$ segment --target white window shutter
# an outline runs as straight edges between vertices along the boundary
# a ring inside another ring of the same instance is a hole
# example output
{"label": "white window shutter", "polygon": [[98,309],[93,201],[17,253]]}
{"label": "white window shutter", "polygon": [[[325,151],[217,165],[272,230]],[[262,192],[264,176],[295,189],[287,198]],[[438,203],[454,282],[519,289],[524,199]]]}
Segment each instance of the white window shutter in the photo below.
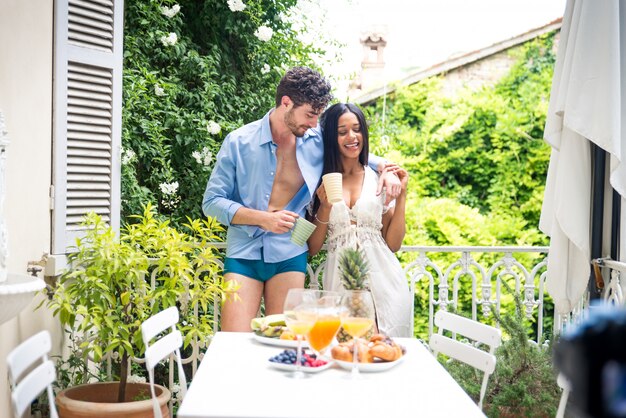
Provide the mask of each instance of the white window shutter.
{"label": "white window shutter", "polygon": [[118,231],[120,223],[120,163],[122,90],[123,0],[56,0],[55,5],[53,136],[52,239],[52,254],[64,254],[75,242],[75,238],[85,232],[80,225],[83,215],[94,210]]}

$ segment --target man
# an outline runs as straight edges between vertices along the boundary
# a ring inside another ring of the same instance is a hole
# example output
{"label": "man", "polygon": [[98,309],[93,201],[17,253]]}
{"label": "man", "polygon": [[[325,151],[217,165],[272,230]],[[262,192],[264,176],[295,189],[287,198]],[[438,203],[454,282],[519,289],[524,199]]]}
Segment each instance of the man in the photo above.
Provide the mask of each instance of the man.
{"label": "man", "polygon": [[[315,71],[304,67],[297,67],[288,71],[279,83],[276,93],[276,106],[261,119],[235,130],[226,137],[216,159],[216,164],[207,185],[202,205],[205,215],[213,217],[228,227],[226,257],[224,263],[224,277],[226,281],[236,281],[240,286],[238,290],[239,300],[230,299],[224,302],[221,314],[221,330],[226,331],[250,331],[250,322],[257,314],[263,297],[266,315],[282,312],[287,291],[291,288],[303,287],[307,262],[307,247],[293,244],[288,233],[298,217],[304,215],[305,209],[315,194],[322,170],[323,158],[323,143],[317,120],[332,97],[330,84]],[[386,175],[381,180],[379,191],[386,186],[391,199],[401,191],[398,177]],[[384,168],[384,161],[372,155],[369,164],[380,171]]]}

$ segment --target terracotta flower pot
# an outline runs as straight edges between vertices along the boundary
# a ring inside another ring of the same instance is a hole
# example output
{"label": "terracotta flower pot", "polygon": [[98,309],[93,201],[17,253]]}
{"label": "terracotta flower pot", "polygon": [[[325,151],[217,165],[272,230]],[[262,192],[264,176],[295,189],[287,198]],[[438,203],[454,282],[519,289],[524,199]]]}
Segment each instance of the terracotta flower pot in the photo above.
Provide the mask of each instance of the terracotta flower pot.
{"label": "terracotta flower pot", "polygon": [[[65,389],[56,396],[56,402],[60,418],[114,417],[140,418],[153,417],[153,408],[150,396],[150,387],[148,383],[128,383],[126,397],[132,401],[118,403],[117,398],[119,382],[105,382],[81,385]],[[168,406],[171,394],[167,388],[155,384],[155,391],[164,418],[170,417]],[[133,401],[131,399],[142,399]]]}

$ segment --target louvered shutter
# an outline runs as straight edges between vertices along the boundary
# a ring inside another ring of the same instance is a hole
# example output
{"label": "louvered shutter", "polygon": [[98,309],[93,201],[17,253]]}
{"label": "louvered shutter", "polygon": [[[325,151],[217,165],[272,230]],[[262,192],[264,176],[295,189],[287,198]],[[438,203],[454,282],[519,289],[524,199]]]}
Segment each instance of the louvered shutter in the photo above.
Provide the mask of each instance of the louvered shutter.
{"label": "louvered shutter", "polygon": [[116,229],[120,227],[120,167],[123,13],[123,0],[55,0],[54,88],[54,114],[52,212],[52,254],[64,254],[69,246],[75,245],[75,237],[85,232],[79,224],[86,213],[94,210]]}

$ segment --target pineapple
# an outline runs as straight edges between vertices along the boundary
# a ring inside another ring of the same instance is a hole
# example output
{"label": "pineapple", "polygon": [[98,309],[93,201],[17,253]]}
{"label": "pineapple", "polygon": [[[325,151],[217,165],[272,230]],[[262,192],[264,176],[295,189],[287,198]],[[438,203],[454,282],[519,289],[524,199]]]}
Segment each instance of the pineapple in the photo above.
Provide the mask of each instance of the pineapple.
{"label": "pineapple", "polygon": [[369,274],[369,267],[361,250],[357,249],[345,248],[339,256],[339,270],[344,288],[348,290],[368,290],[367,281]]}
{"label": "pineapple", "polygon": [[[338,265],[339,272],[343,286],[347,290],[369,290],[369,267],[367,262],[364,258],[363,252],[359,249],[346,248],[339,256]],[[362,317],[366,316],[365,307],[361,305],[358,299],[352,301],[352,305],[349,306],[350,316]],[[337,338],[339,342],[344,342],[349,341],[353,338],[342,329],[340,329]],[[369,339],[373,333],[373,328],[363,337]]]}

